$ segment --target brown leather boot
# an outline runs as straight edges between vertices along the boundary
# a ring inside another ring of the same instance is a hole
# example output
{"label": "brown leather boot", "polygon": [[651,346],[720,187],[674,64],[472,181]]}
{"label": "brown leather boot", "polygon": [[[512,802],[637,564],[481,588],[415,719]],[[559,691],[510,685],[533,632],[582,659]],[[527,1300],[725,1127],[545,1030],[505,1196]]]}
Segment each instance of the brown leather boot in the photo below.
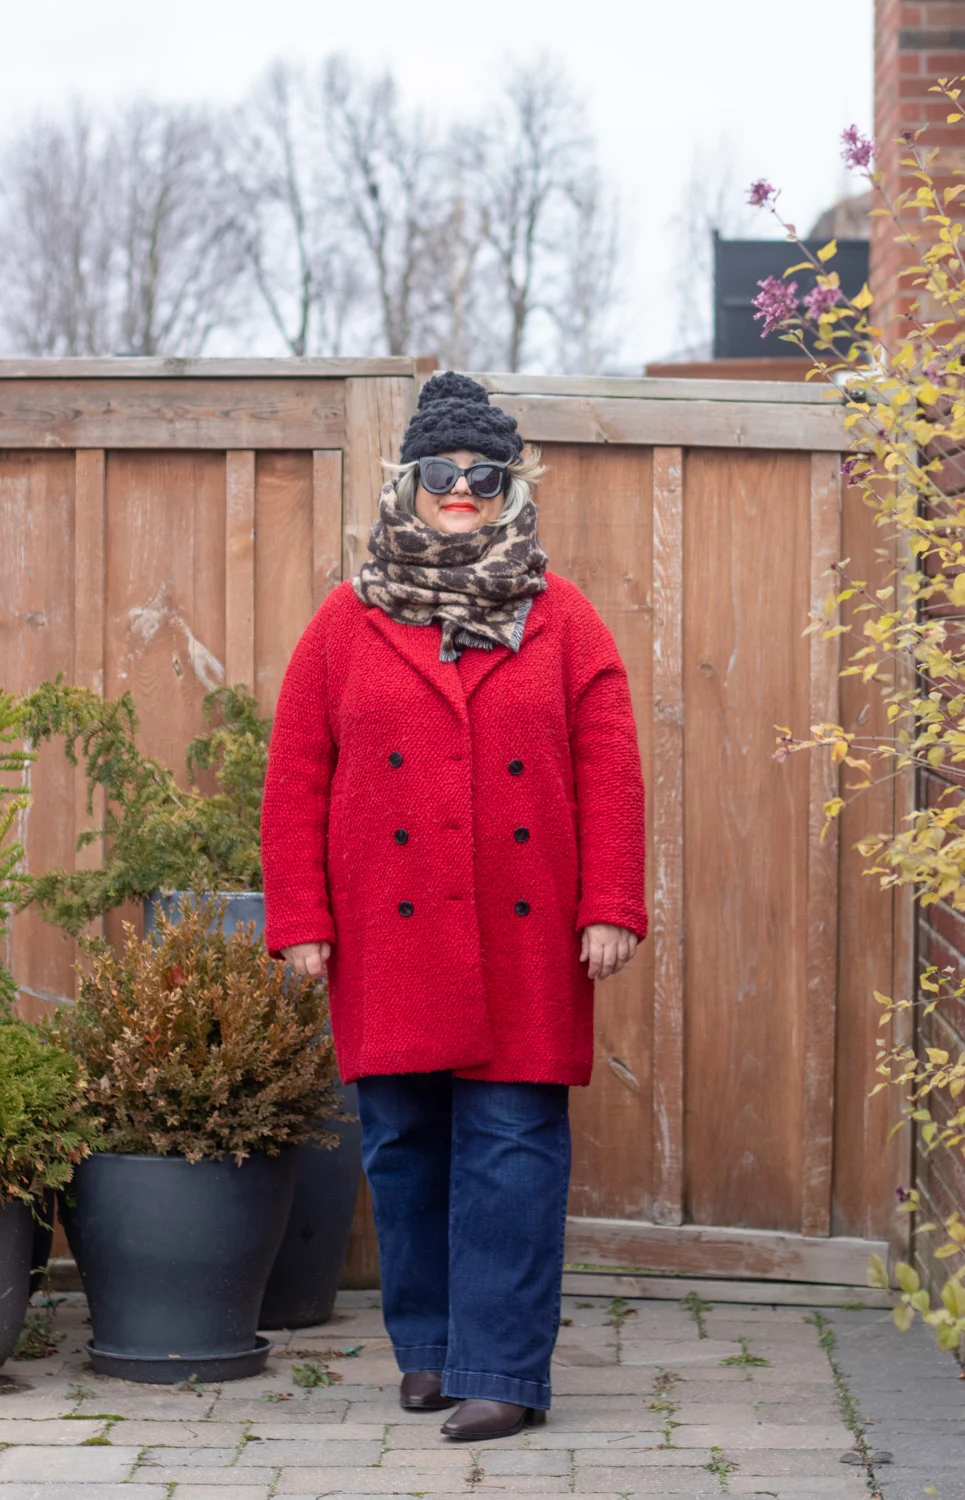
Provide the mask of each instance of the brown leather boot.
{"label": "brown leather boot", "polygon": [[527,1426],[543,1425],[546,1420],[546,1411],[511,1403],[482,1399],[466,1399],[461,1402],[454,1413],[441,1427],[442,1434],[456,1441],[479,1441],[514,1436]]}
{"label": "brown leather boot", "polygon": [[442,1372],[407,1372],[402,1379],[400,1389],[400,1404],[404,1410],[433,1412],[445,1409],[455,1404],[455,1398],[444,1397],[441,1392]]}

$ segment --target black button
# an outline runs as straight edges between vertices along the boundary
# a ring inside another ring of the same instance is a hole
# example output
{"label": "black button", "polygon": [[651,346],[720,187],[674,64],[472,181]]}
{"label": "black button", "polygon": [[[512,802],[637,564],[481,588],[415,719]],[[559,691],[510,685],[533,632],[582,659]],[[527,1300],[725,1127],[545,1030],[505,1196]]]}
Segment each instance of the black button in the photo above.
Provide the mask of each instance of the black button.
{"label": "black button", "polygon": [[399,913],[404,917],[408,917],[412,915],[414,911],[414,906],[412,902],[408,901],[403,901],[399,903],[398,908]]}
{"label": "black button", "polygon": [[520,900],[515,903],[514,911],[516,915],[524,916],[530,913],[530,904],[524,900]]}
{"label": "black button", "polygon": [[521,844],[527,842],[530,836],[529,830],[525,827],[519,827],[515,829],[513,836],[516,842]]}
{"label": "black button", "polygon": [[391,752],[388,758],[390,765],[395,768],[397,768],[401,766],[403,762],[403,755],[399,752]]}
{"label": "black button", "polygon": [[408,841],[409,836],[407,831],[401,828],[396,830],[395,829],[394,838],[397,843],[404,846]]}
{"label": "black button", "polygon": [[524,767],[522,760],[519,759],[515,759],[510,762],[508,767],[509,773],[515,776],[522,774]]}

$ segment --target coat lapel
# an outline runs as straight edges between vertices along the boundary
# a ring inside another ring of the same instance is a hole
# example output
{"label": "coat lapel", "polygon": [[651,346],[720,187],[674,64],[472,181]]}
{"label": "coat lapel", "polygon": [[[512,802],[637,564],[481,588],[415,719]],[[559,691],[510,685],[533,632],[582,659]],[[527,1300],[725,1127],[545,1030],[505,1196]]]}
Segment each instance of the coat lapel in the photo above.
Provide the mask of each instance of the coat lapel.
{"label": "coat lapel", "polygon": [[416,626],[395,621],[378,607],[369,607],[367,613],[370,621],[392,647],[448,701],[459,718],[466,719],[466,697],[456,663],[439,660],[440,632],[436,626]]}
{"label": "coat lapel", "polygon": [[[517,655],[509,647],[498,645],[491,651],[469,648],[463,651],[459,667],[459,672],[467,701],[471,697],[486,678],[507,660],[511,660]],[[535,600],[526,620],[520,650],[524,652],[535,635],[544,627],[545,613],[541,606],[546,594],[540,594]]]}

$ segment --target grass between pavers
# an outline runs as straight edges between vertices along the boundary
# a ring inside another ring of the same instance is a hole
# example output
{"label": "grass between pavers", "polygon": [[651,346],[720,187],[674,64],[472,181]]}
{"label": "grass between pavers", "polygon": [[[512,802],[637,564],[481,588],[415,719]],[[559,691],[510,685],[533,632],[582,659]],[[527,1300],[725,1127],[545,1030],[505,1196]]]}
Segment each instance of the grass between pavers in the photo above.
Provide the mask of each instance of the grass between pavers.
{"label": "grass between pavers", "polygon": [[875,1500],[882,1500],[871,1460],[871,1452],[858,1402],[836,1358],[837,1344],[836,1335],[828,1319],[818,1309],[806,1316],[805,1321],[817,1330],[819,1344],[827,1356],[834,1383],[838,1407],[843,1423],[852,1433],[854,1440],[854,1450],[859,1456],[865,1470],[866,1480],[870,1495]]}

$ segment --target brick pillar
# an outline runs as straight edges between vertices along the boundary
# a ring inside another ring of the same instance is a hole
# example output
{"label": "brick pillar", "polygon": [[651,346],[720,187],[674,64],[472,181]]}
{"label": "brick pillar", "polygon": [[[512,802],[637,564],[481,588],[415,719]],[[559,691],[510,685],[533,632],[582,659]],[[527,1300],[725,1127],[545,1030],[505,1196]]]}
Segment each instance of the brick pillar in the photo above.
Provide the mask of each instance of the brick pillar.
{"label": "brick pillar", "polygon": [[[965,0],[926,0],[922,3],[906,3],[902,0],[875,0],[875,110],[874,133],[878,150],[876,166],[883,176],[883,187],[890,201],[916,181],[900,163],[909,150],[897,139],[900,131],[929,124],[926,146],[940,146],[943,152],[932,167],[939,189],[961,181],[949,175],[953,167],[965,166],[965,122],[947,126],[948,103],[927,90],[939,78],[965,74]],[[905,317],[914,298],[907,279],[899,280],[901,270],[918,262],[914,247],[894,246],[895,226],[890,218],[871,219],[871,287],[875,297],[874,321],[886,330],[886,340],[890,345],[907,325]],[[906,211],[905,217],[916,223],[919,214]]]}

